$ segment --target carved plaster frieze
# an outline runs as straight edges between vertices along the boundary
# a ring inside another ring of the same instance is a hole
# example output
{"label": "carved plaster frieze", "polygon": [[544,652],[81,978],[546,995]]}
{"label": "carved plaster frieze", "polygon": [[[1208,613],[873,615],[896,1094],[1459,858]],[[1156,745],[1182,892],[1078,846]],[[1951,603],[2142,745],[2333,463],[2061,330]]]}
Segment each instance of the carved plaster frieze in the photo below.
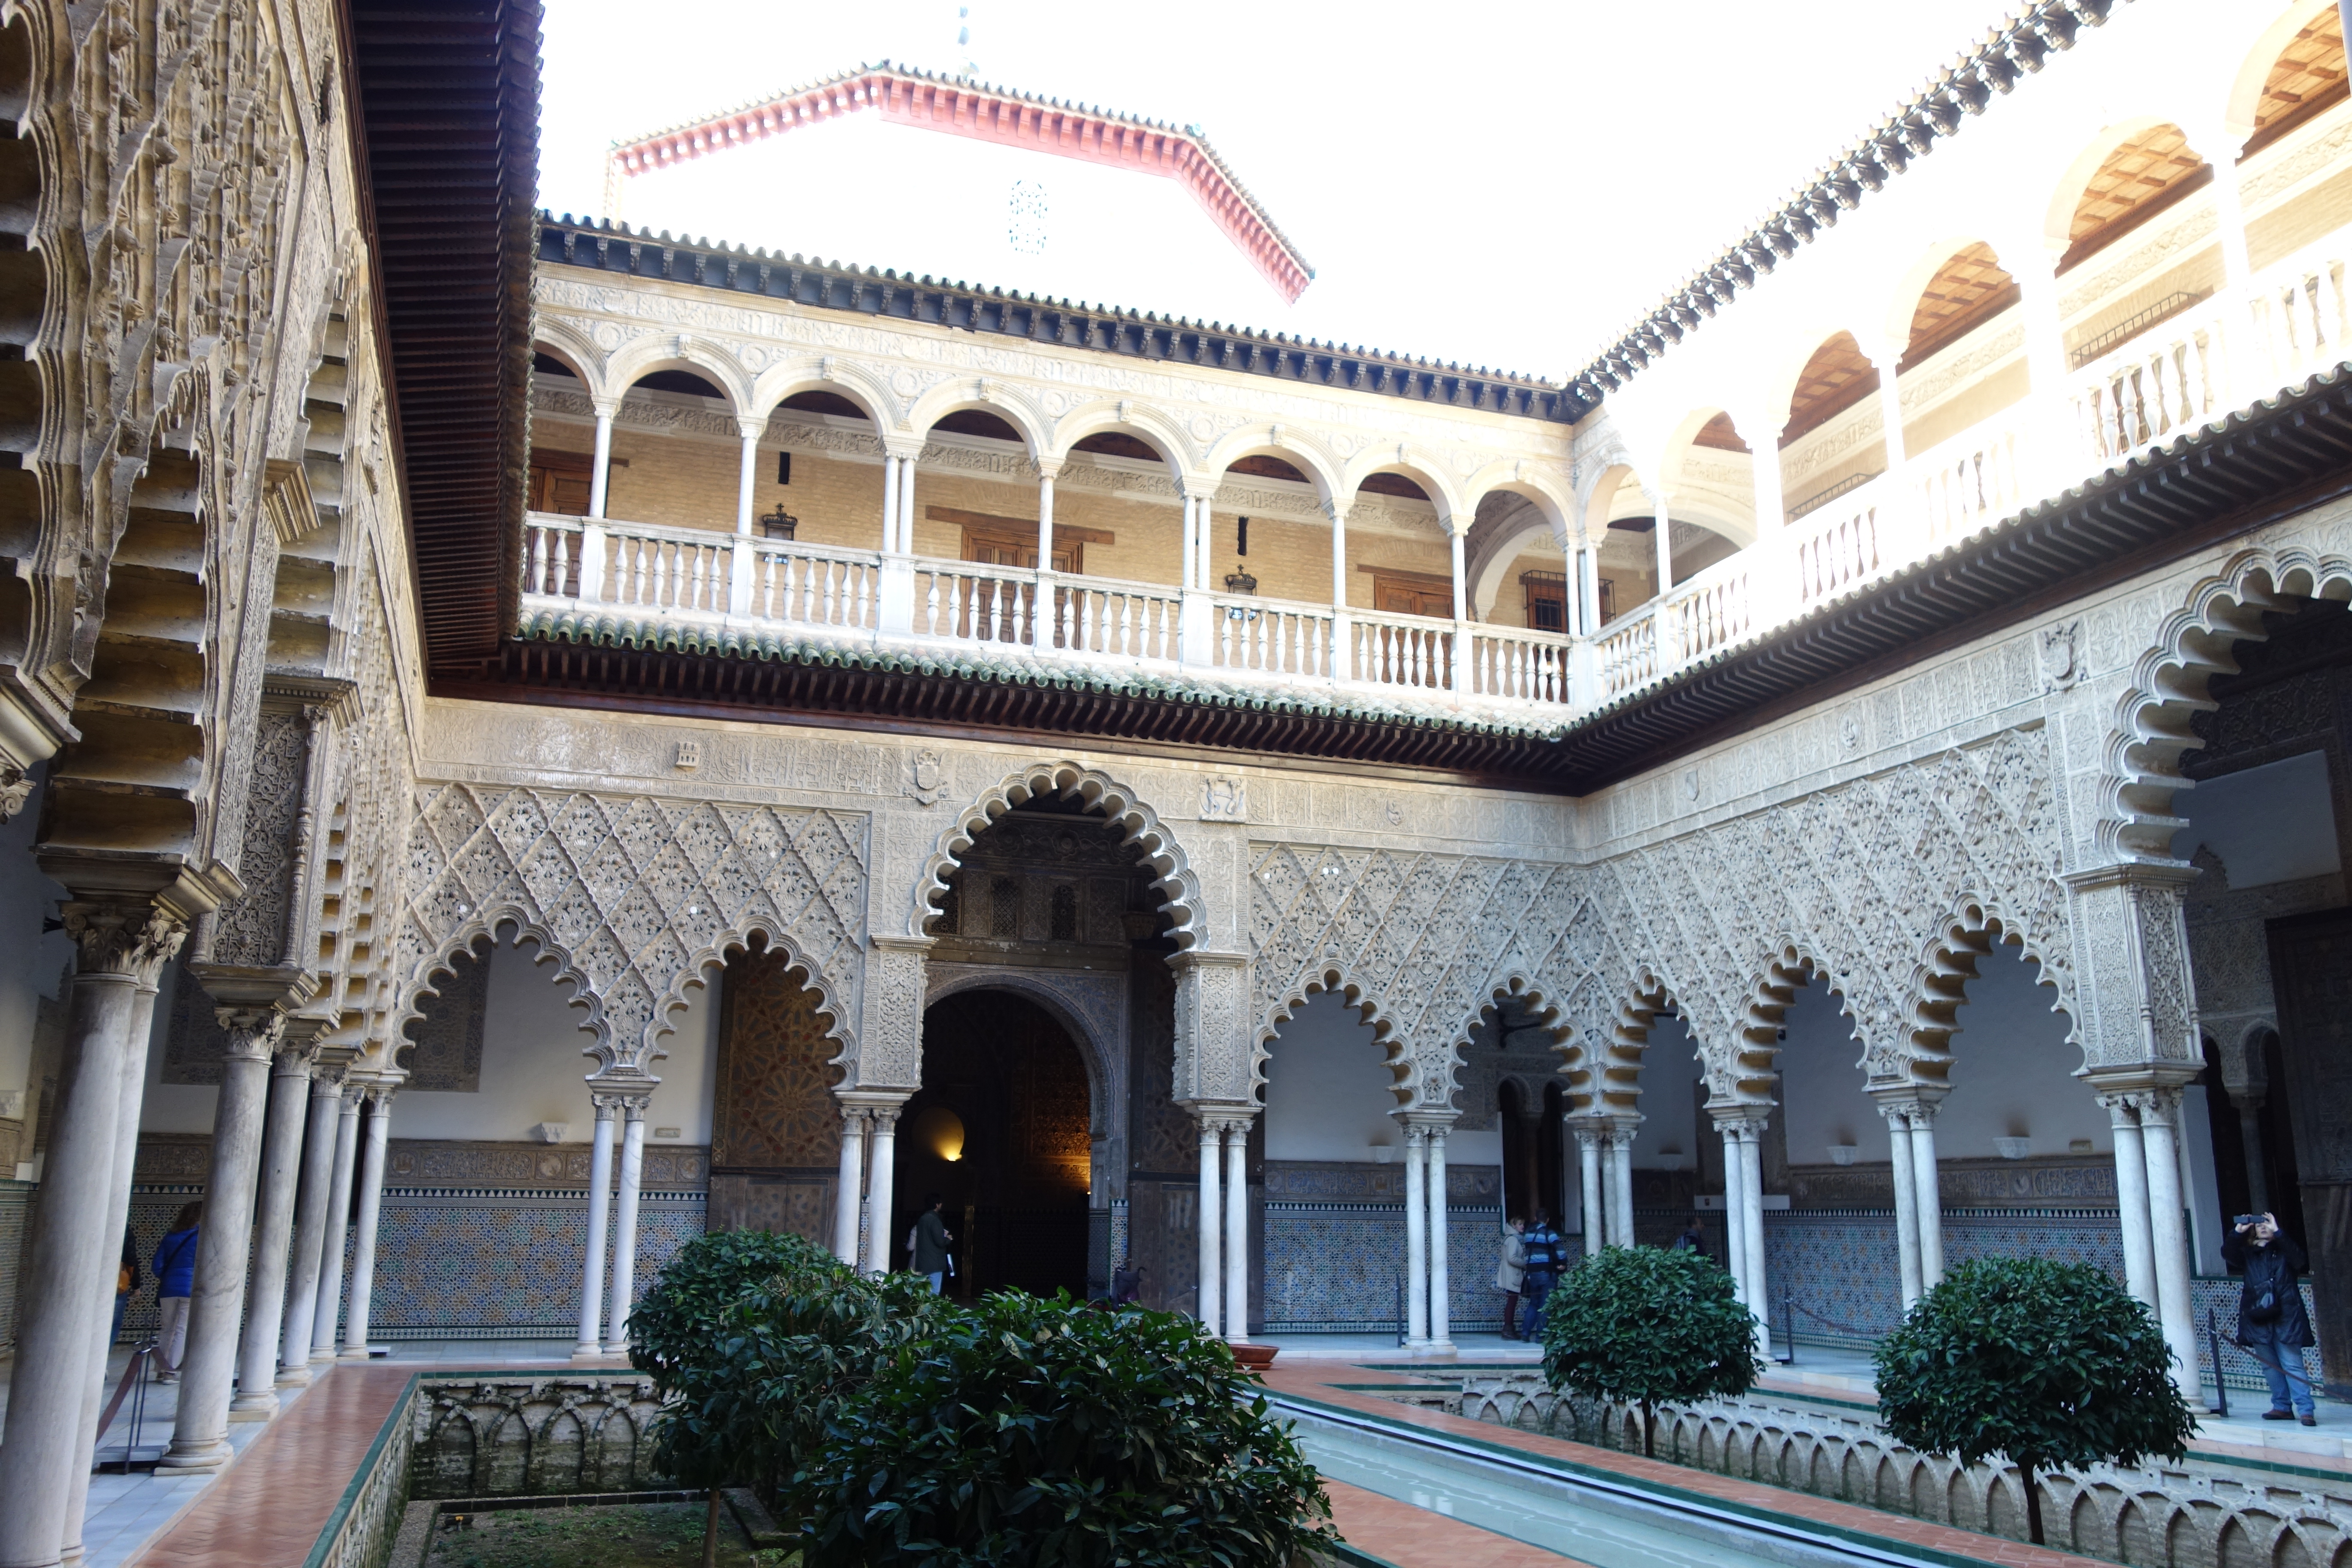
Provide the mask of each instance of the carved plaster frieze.
{"label": "carved plaster frieze", "polygon": [[512,922],[559,959],[558,974],[583,998],[605,1071],[643,1071],[657,1055],[668,1017],[704,968],[760,932],[804,967],[847,1057],[856,1050],[866,889],[865,822],[855,815],[787,807],[669,803],[650,799],[437,784],[418,789],[392,958],[404,1024],[454,952]]}

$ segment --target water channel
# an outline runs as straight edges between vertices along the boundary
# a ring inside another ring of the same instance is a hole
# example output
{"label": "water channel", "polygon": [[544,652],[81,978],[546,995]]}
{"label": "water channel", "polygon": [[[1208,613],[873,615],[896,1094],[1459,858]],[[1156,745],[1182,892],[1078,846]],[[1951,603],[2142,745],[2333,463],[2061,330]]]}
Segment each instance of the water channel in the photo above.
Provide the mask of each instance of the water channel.
{"label": "water channel", "polygon": [[1912,1568],[1949,1564],[1948,1558],[1820,1529],[1802,1521],[1561,1463],[1499,1445],[1465,1441],[1307,1400],[1277,1396],[1271,1403],[1297,1425],[1297,1435],[1307,1457],[1326,1477],[1603,1568],[1827,1568],[1830,1564]]}

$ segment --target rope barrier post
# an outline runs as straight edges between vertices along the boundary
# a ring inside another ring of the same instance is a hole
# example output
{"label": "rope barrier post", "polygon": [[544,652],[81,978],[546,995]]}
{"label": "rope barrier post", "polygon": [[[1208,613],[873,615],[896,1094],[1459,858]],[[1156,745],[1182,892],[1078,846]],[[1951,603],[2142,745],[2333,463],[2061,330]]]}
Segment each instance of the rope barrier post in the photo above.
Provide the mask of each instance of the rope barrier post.
{"label": "rope barrier post", "polygon": [[1781,1298],[1781,1311],[1780,1316],[1787,1340],[1787,1354],[1780,1359],[1781,1363],[1793,1365],[1795,1359],[1794,1311],[1795,1305],[1792,1292],[1784,1289]]}
{"label": "rope barrier post", "polygon": [[2221,1342],[2215,1310],[2210,1308],[2207,1314],[2207,1330],[2210,1350],[2215,1388],[2215,1403],[2210,1412],[2219,1417],[2227,1418],[2230,1414],[2222,1367]]}

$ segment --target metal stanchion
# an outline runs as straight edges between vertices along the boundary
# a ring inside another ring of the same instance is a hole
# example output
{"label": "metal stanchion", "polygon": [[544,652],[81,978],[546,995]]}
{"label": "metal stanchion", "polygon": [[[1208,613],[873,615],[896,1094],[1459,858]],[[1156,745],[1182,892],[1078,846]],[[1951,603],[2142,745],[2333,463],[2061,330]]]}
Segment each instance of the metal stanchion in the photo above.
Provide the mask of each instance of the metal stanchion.
{"label": "metal stanchion", "polygon": [[2221,1350],[2222,1342],[2219,1331],[2217,1317],[2213,1310],[2209,1308],[2207,1315],[2207,1328],[2214,1376],[2215,1402],[2210,1412],[2219,1417],[2227,1418],[2230,1413],[2223,1374]]}

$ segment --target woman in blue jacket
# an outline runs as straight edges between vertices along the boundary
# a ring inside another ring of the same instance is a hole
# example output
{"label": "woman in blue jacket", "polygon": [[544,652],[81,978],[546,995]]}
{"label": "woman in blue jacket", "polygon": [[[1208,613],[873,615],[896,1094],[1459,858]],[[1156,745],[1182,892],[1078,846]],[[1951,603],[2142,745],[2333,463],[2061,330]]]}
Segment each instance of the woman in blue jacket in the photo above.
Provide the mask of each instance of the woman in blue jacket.
{"label": "woman in blue jacket", "polygon": [[152,1262],[157,1279],[160,1314],[159,1348],[162,1367],[158,1381],[176,1382],[184,1350],[188,1312],[203,1205],[193,1201],[184,1205],[175,1217],[171,1230],[163,1237]]}

